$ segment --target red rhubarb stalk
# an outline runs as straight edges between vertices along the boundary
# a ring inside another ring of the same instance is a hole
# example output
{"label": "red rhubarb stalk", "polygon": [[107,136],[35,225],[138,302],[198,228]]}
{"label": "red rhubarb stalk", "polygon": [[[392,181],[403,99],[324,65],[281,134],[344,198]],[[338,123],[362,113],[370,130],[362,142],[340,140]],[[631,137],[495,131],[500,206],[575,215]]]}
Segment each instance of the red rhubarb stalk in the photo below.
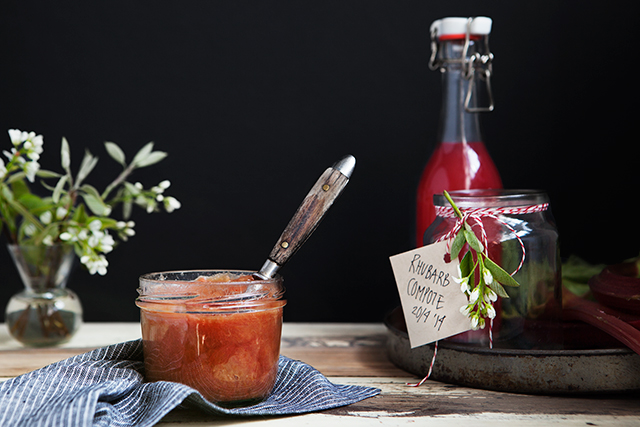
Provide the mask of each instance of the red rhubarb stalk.
{"label": "red rhubarb stalk", "polygon": [[[638,354],[640,354],[640,331],[626,321],[621,319],[623,315],[610,308],[604,306],[598,303],[592,302],[576,296],[565,291],[563,295],[563,316],[565,320],[576,320],[585,322],[603,331],[612,336]],[[637,324],[639,320],[633,320],[632,323]]]}

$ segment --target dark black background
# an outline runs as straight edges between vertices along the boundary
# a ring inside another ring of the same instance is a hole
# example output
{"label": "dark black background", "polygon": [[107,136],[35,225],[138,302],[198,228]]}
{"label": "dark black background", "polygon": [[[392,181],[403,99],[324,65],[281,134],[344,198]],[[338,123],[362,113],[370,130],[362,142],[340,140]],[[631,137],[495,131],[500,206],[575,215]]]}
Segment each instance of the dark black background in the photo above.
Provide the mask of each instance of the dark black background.
{"label": "dark black background", "polygon": [[[592,262],[612,263],[637,255],[638,140],[634,133],[638,108],[635,64],[636,14],[609,2],[419,1],[346,0],[298,1],[24,1],[4,0],[0,9],[0,129],[34,130],[46,137],[42,166],[59,170],[60,137],[69,139],[76,169],[86,147],[102,159],[89,181],[101,189],[120,171],[101,146],[104,141],[115,141],[131,156],[148,140],[170,155],[168,159],[131,177],[150,187],[167,178],[173,183],[168,192],[182,201],[183,208],[171,214],[135,212],[137,236],[109,254],[109,273],[102,278],[77,269],[69,284],[83,299],[86,321],[136,321],[139,315],[134,303],[139,274],[166,269],[219,268],[258,269],[301,200],[323,170],[347,152],[358,158],[353,178],[316,233],[282,271],[287,288],[286,321],[379,321],[398,301],[388,257],[412,248],[415,190],[420,173],[434,146],[440,102],[440,74],[428,70],[430,22],[445,16],[487,15],[493,18],[494,88],[496,111],[482,117],[487,145],[508,188],[541,188],[548,191],[561,236],[561,255],[576,254]],[[22,287],[5,249],[0,252],[0,305]],[[7,135],[0,147],[11,147]]]}

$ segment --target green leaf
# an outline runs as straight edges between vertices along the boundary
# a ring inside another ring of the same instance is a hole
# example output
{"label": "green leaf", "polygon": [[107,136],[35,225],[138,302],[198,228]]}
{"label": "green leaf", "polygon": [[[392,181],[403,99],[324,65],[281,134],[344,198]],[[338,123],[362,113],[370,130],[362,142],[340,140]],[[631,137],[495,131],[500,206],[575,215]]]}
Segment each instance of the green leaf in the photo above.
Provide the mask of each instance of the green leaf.
{"label": "green leaf", "polygon": [[136,165],[137,166],[139,162],[143,161],[148,155],[152,152],[154,144],[153,142],[149,142],[138,151],[134,157],[132,163]]}
{"label": "green leaf", "polygon": [[466,240],[470,247],[474,250],[479,253],[483,252],[484,249],[483,246],[478,239],[473,231],[466,229],[466,228],[460,231],[464,233],[464,235]]}
{"label": "green leaf", "polygon": [[490,285],[488,285],[497,295],[503,298],[509,298],[508,294],[504,288],[498,281],[494,280]]}
{"label": "green leaf", "polygon": [[78,174],[76,178],[76,186],[79,186],[95,167],[98,161],[98,158],[94,156],[87,150],[81,164]]}
{"label": "green leaf", "polygon": [[138,161],[136,164],[139,167],[146,167],[157,163],[163,160],[168,155],[166,152],[154,151],[144,158]]}
{"label": "green leaf", "polygon": [[451,258],[453,259],[457,258],[464,245],[466,242],[465,235],[460,230],[456,235],[452,243],[451,248]]}
{"label": "green leaf", "polygon": [[123,183],[127,191],[132,195],[136,195],[140,194],[141,190],[133,184],[130,183],[126,181]]}
{"label": "green leaf", "polygon": [[9,176],[6,181],[7,183],[12,184],[15,182],[21,181],[25,179],[27,174],[22,171],[20,171]]}
{"label": "green leaf", "polygon": [[2,193],[3,198],[7,200],[13,200],[14,196],[13,197],[13,193],[9,187],[7,186],[1,185],[3,186],[0,186]]}
{"label": "green leaf", "polygon": [[95,215],[102,216],[107,216],[111,213],[111,208],[104,203],[100,197],[96,197],[95,195],[87,193],[82,193],[82,196],[87,206]]}
{"label": "green leaf", "polygon": [[41,169],[37,171],[36,176],[43,178],[57,178],[61,176],[61,174],[52,171],[46,170]]}
{"label": "green leaf", "polygon": [[64,170],[68,173],[70,173],[70,148],[67,139],[64,137],[62,137],[61,148],[61,164]]}
{"label": "green leaf", "polygon": [[39,233],[38,234],[34,239],[34,243],[38,245],[42,244],[42,240],[48,235],[52,235],[52,237],[56,237],[59,233],[59,225],[61,224],[54,222],[45,227],[43,231]]}
{"label": "green leaf", "polygon": [[116,144],[112,142],[105,142],[104,144],[107,151],[110,156],[124,167],[126,167],[126,158],[125,154],[121,148]]}
{"label": "green leaf", "polygon": [[25,221],[30,222],[36,225],[41,231],[43,228],[37,218],[23,205],[16,200],[12,199],[6,199],[11,208],[17,212],[24,217]]}
{"label": "green leaf", "polygon": [[47,203],[41,198],[33,194],[28,194],[24,194],[18,198],[18,202],[20,203],[34,215],[38,215],[47,210],[52,206]]}
{"label": "green leaf", "polygon": [[102,229],[115,228],[118,221],[115,219],[107,217],[101,217],[99,218],[102,224]]}
{"label": "green leaf", "polygon": [[79,189],[95,197],[101,201],[103,204],[104,202],[101,197],[100,194],[96,188],[88,184],[85,184]]}
{"label": "green leaf", "polygon": [[123,202],[122,209],[123,213],[123,217],[126,221],[127,220],[129,219],[132,213],[132,210],[133,204],[131,200],[126,200],[128,201]]}
{"label": "green leaf", "polygon": [[75,211],[73,215],[73,221],[74,221],[78,223],[86,223],[87,221],[87,215],[84,206],[85,205],[79,204]]}
{"label": "green leaf", "polygon": [[491,260],[489,258],[485,258],[484,263],[485,267],[490,271],[493,276],[494,280],[496,280],[500,283],[506,286],[515,287],[519,287],[520,285],[512,276]]}
{"label": "green leaf", "polygon": [[31,194],[31,193],[28,186],[24,181],[20,180],[21,181],[16,181],[12,183],[11,187],[11,191],[13,195],[13,198],[18,199],[24,195],[27,194]]}
{"label": "green leaf", "polygon": [[[466,277],[471,275],[472,274],[475,267],[474,265],[473,258],[471,251],[467,251],[467,252],[460,263],[460,268],[462,276],[462,277]],[[474,283],[471,281],[470,279],[470,283]]]}
{"label": "green leaf", "polygon": [[68,179],[68,175],[65,175],[60,178],[55,187],[52,194],[52,198],[53,202],[57,204],[60,200],[60,198],[64,189],[64,187]]}

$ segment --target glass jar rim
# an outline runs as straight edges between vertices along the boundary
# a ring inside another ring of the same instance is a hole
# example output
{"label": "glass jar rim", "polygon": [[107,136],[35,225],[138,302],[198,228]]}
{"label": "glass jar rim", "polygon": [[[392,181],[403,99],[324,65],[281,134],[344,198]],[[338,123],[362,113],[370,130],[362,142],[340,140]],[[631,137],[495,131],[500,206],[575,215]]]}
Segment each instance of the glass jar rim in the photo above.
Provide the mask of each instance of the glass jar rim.
{"label": "glass jar rim", "polygon": [[[209,314],[268,310],[283,307],[287,301],[282,298],[284,294],[283,280],[281,276],[277,274],[271,279],[263,279],[255,278],[255,271],[219,269],[215,270],[179,270],[144,274],[139,278],[140,286],[137,290],[139,294],[135,304],[143,310],[167,312],[210,313]],[[225,273],[237,277],[252,275],[252,280],[241,280],[217,282],[213,281],[196,281],[200,277],[210,277]],[[220,292],[209,293],[202,292],[203,286]],[[195,289],[188,289],[191,285]]]}
{"label": "glass jar rim", "polygon": [[[169,283],[192,282],[201,276],[213,276],[217,274],[226,273],[239,276],[255,276],[257,272],[250,270],[224,269],[197,269],[193,270],[174,270],[148,273],[144,274],[139,277],[140,282],[164,282]],[[283,281],[282,276],[276,274],[272,279],[257,279],[228,282],[209,282],[218,285],[230,285],[264,283],[274,283]]]}
{"label": "glass jar rim", "polygon": [[[449,191],[448,193],[459,208],[486,208],[517,207],[549,203],[549,198],[546,192],[542,190],[532,189],[474,189],[472,190],[463,190]],[[433,195],[434,205],[444,207],[450,205],[443,193]]]}

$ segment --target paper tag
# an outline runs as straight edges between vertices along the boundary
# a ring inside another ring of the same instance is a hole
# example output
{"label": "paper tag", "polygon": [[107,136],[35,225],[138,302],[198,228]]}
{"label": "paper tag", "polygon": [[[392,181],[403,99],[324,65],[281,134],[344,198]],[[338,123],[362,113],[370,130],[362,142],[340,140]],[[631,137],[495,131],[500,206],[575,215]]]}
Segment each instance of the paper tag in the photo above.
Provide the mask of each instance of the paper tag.
{"label": "paper tag", "polygon": [[471,329],[470,320],[460,312],[460,308],[468,303],[467,296],[460,290],[460,286],[452,278],[457,277],[459,261],[455,259],[448,263],[444,262],[444,255],[447,251],[447,242],[443,241],[429,245],[390,257],[398,289],[412,349]]}

